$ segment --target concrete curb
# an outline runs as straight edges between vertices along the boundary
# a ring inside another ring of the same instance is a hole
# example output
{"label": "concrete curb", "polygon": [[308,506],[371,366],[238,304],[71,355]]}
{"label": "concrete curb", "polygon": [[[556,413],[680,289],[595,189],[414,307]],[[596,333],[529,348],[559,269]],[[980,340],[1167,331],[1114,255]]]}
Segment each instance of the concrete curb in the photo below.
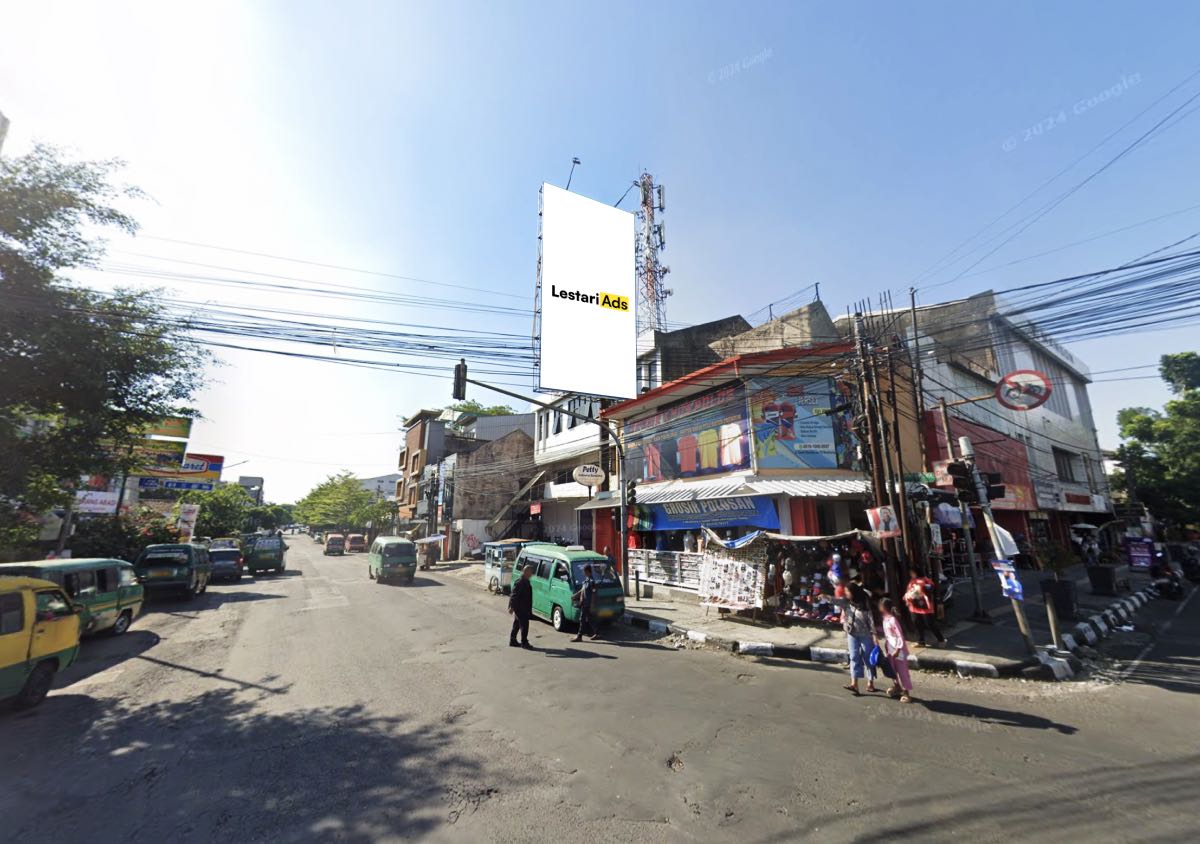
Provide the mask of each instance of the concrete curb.
{"label": "concrete curb", "polygon": [[[1084,647],[1094,646],[1120,625],[1130,622],[1138,609],[1157,596],[1157,590],[1150,586],[1127,598],[1115,602],[1102,612],[1094,614],[1061,635],[1064,651],[1048,647],[1039,648],[1037,655],[1025,660],[1008,660],[1000,663],[980,662],[958,657],[952,652],[909,654],[909,669],[956,673],[960,676],[999,678],[1015,677],[1061,681],[1073,678],[1081,666],[1076,654]],[[622,618],[625,624],[658,633],[673,633],[699,643],[711,645],[739,654],[826,663],[842,663],[848,660],[844,649],[818,646],[804,647],[782,646],[767,642],[727,639],[648,617],[627,608]]]}

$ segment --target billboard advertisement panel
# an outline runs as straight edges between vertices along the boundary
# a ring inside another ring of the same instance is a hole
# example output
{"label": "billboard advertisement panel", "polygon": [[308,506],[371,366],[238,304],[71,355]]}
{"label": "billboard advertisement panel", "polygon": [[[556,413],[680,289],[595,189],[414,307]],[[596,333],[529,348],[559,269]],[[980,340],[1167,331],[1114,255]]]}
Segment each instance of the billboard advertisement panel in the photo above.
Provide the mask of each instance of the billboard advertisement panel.
{"label": "billboard advertisement panel", "polygon": [[168,475],[178,473],[183,465],[187,446],[186,442],[147,439],[135,445],[131,453],[136,465],[130,474],[143,475]]}
{"label": "billboard advertisement panel", "polygon": [[636,353],[635,242],[634,215],[545,183],[542,187],[540,345],[538,387],[539,391],[569,392],[618,398],[633,398],[636,394]]}
{"label": "billboard advertisement panel", "polygon": [[777,376],[752,379],[748,383],[751,421],[757,469],[859,469],[855,439],[851,429],[850,410],[833,411],[847,404],[836,381],[826,377]]}
{"label": "billboard advertisement panel", "polygon": [[192,419],[186,417],[168,416],[160,419],[142,432],[143,436],[150,437],[160,437],[186,439],[190,437],[192,425]]}
{"label": "billboard advertisement panel", "polygon": [[745,470],[751,468],[745,389],[739,384],[717,389],[666,407],[654,414],[625,425],[627,472],[629,477],[649,482],[704,476]]}
{"label": "billboard advertisement panel", "polygon": [[[161,488],[187,490],[211,490],[220,477],[223,466],[223,456],[187,453],[182,457],[180,465],[160,471],[154,470],[143,471],[139,473],[144,476],[139,483],[139,487],[143,489]],[[164,443],[169,446],[175,443]]]}

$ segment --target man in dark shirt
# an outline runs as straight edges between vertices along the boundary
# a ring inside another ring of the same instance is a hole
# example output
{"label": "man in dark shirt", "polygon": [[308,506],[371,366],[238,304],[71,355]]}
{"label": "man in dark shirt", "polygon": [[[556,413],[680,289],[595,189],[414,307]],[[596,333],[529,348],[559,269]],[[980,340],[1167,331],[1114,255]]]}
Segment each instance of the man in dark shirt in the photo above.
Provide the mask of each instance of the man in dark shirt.
{"label": "man in dark shirt", "polygon": [[[509,643],[511,647],[521,647],[527,649],[533,649],[528,640],[529,623],[532,613],[532,587],[529,581],[534,569],[533,565],[527,565],[522,569],[521,576],[512,584],[509,605],[509,613],[514,616]],[[520,633],[521,640],[518,644],[518,633]]]}
{"label": "man in dark shirt", "polygon": [[593,571],[591,565],[585,565],[583,569],[583,582],[579,591],[579,616],[577,636],[572,640],[576,642],[581,641],[586,626],[590,634],[590,638],[594,640],[599,636],[591,619],[592,606],[594,601],[596,585],[593,576]]}

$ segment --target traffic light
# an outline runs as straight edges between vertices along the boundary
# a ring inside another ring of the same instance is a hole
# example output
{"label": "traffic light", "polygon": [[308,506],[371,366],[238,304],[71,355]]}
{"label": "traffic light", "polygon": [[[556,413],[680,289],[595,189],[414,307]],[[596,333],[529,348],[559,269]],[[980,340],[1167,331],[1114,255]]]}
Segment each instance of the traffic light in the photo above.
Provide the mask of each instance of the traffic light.
{"label": "traffic light", "polygon": [[974,503],[978,501],[978,495],[971,467],[964,462],[954,461],[947,464],[947,471],[950,476],[960,501]]}
{"label": "traffic light", "polygon": [[627,507],[636,505],[637,500],[636,496],[637,486],[637,480],[631,480],[627,483],[626,492],[626,505]]}
{"label": "traffic light", "polygon": [[457,401],[462,401],[466,399],[466,390],[467,366],[464,359],[460,359],[460,363],[455,364],[452,393],[452,398]]}
{"label": "traffic light", "polygon": [[1003,479],[1000,473],[990,473],[984,473],[984,479],[987,486],[987,495],[989,501],[995,501],[1004,498],[1006,493],[1006,488],[1003,484]]}

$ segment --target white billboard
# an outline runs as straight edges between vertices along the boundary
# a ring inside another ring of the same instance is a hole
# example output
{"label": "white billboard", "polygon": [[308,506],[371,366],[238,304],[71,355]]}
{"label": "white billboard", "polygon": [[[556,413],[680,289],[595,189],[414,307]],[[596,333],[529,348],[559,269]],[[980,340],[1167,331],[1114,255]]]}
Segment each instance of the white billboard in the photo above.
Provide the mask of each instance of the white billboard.
{"label": "white billboard", "polygon": [[547,184],[542,185],[542,238],[539,390],[633,399],[636,393],[635,215]]}

